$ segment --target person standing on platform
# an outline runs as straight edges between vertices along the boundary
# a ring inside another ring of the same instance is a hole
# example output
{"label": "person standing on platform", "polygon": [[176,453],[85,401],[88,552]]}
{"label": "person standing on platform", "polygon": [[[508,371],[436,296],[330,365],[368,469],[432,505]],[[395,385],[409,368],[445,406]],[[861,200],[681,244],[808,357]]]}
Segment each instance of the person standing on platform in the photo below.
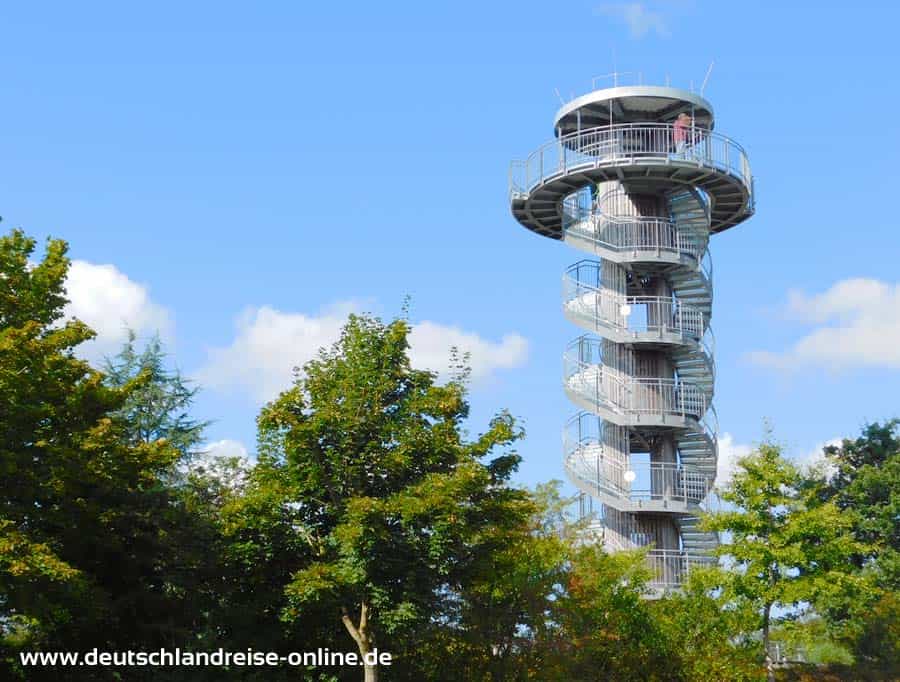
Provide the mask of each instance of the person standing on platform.
{"label": "person standing on platform", "polygon": [[673,138],[675,143],[675,149],[677,154],[683,154],[686,150],[693,121],[691,117],[686,113],[682,112],[678,116],[674,124]]}

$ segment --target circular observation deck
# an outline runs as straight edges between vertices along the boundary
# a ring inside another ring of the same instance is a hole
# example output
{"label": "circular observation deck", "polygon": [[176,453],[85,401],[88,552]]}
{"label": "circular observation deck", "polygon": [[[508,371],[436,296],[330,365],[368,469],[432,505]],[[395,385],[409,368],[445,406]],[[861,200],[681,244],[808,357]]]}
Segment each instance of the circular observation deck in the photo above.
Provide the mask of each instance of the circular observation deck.
{"label": "circular observation deck", "polygon": [[[535,150],[526,159],[512,162],[509,177],[509,195],[513,216],[524,226],[541,235],[556,239],[564,237],[563,200],[580,189],[600,182],[621,181],[630,191],[669,195],[691,189],[700,190],[708,201],[711,233],[720,232],[749,218],[754,212],[753,179],[747,154],[737,142],[712,130],[714,123],[712,107],[698,95],[680,89],[654,86],[630,86],[598,90],[573,100],[557,113],[555,129],[556,138]],[[688,128],[676,127],[675,120],[682,113],[693,114],[693,124]]]}

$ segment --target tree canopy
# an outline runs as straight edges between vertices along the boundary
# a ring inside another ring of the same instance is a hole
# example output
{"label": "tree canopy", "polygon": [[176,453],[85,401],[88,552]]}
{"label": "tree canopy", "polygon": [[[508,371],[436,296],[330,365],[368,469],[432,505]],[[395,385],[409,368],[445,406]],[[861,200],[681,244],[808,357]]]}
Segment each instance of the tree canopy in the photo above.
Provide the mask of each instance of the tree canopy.
{"label": "tree canopy", "polygon": [[[338,341],[296,371],[293,383],[259,413],[257,453],[250,464],[223,459],[188,467],[192,455],[203,452],[206,422],[193,415],[197,387],[173,368],[158,337],[140,347],[134,335],[99,370],[78,357],[78,348],[94,334],[83,322],[66,318],[67,244],[51,239],[38,257],[34,240],[16,230],[0,238],[0,674],[4,679],[157,680],[389,680],[758,680],[779,675],[826,674],[811,658],[834,662],[848,679],[896,679],[900,672],[900,601],[897,597],[900,529],[900,436],[897,419],[865,426],[860,436],[826,449],[827,466],[801,471],[769,440],[741,461],[721,496],[727,507],[703,522],[726,537],[719,566],[691,570],[680,590],[659,594],[642,550],[607,554],[554,481],[532,491],[513,485],[523,427],[503,409],[478,430],[470,418],[465,357],[456,357],[457,372],[448,382],[410,364],[410,323],[351,315]],[[392,665],[238,668],[24,668],[17,654],[30,651],[109,651],[306,651],[390,652]],[[773,640],[804,653],[811,662],[778,671],[763,662]]]}
{"label": "tree canopy", "polygon": [[156,564],[167,548],[160,527],[168,517],[167,494],[161,482],[179,456],[177,450],[163,441],[133,443],[121,421],[114,418],[127,402],[132,386],[112,387],[100,373],[74,355],[74,348],[94,335],[81,321],[63,319],[68,261],[64,242],[50,241],[40,262],[31,262],[36,244],[19,230],[0,238],[0,277],[4,285],[0,294],[0,490],[4,490],[0,513],[0,624],[5,642],[35,648],[48,644],[75,650],[103,644],[124,650],[168,643],[171,629],[184,625]]}
{"label": "tree canopy", "polygon": [[[283,469],[308,558],[285,587],[288,603],[282,615],[285,620],[301,619],[312,609],[334,611],[363,656],[398,634],[426,628],[440,612],[445,593],[453,593],[484,558],[505,547],[512,532],[524,524],[534,507],[525,493],[505,485],[520,459],[510,450],[482,462],[499,448],[510,446],[521,434],[510,414],[501,413],[472,442],[464,438],[463,421],[468,415],[464,384],[456,380],[440,386],[432,373],[411,368],[408,354],[409,325],[401,318],[385,324],[374,318],[354,315],[349,319],[338,342],[303,367],[294,386],[265,407],[259,419],[260,472]],[[366,680],[376,680],[377,667],[366,665]]]}

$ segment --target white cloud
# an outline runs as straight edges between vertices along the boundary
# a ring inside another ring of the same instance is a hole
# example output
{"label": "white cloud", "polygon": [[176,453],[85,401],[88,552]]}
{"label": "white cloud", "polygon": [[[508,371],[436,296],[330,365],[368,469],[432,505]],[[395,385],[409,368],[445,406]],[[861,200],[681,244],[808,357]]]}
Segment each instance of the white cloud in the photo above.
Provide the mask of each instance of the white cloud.
{"label": "white cloud", "polygon": [[720,487],[726,486],[730,482],[736,468],[738,460],[750,454],[754,449],[753,445],[735,443],[732,435],[728,433],[724,433],[718,440],[718,455],[716,485]]}
{"label": "white cloud", "polygon": [[[750,454],[756,450],[756,445],[736,443],[730,433],[724,433],[718,440],[718,448],[719,446],[716,485],[721,488],[729,484],[736,470],[738,460]],[[838,445],[842,442],[842,438],[837,437],[819,443],[812,448],[799,454],[788,456],[791,461],[802,469],[807,470],[813,467],[824,466],[827,473],[833,470],[825,458],[823,452],[825,446]]]}
{"label": "white cloud", "polygon": [[808,469],[815,467],[823,466],[828,475],[834,472],[834,467],[824,456],[824,448],[828,446],[839,446],[843,439],[838,436],[829,440],[819,443],[812,449],[792,458],[795,463],[803,469]]}
{"label": "white cloud", "polygon": [[237,458],[240,460],[248,460],[248,450],[244,444],[239,441],[228,439],[223,439],[206,444],[202,451],[202,456],[213,459],[222,457],[227,458]]}
{"label": "white cloud", "polygon": [[301,313],[285,313],[268,306],[245,310],[237,319],[235,340],[228,347],[210,349],[206,366],[197,373],[198,382],[209,388],[223,390],[238,390],[248,392],[254,401],[264,402],[270,400],[290,384],[293,368],[302,365],[314,357],[319,348],[330,345],[337,340],[348,313],[346,309],[325,310],[321,316],[308,316]]}
{"label": "white cloud", "polygon": [[[246,480],[248,474],[254,465],[249,456],[247,448],[239,441],[228,439],[224,439],[208,443],[196,454],[192,458],[185,470],[205,474],[217,478],[220,482],[233,489],[241,487]],[[236,466],[232,466],[232,462],[226,462],[222,460],[236,460]]]}
{"label": "white cloud", "polygon": [[840,280],[824,293],[809,296],[797,291],[789,292],[788,301],[784,308],[785,317],[813,326],[789,348],[782,352],[754,351],[747,358],[758,364],[784,370],[813,366],[824,367],[837,370],[858,367],[877,367],[900,369],[900,283],[892,284],[865,278]]}
{"label": "white cloud", "polygon": [[79,347],[78,354],[91,361],[101,360],[105,355],[115,354],[127,336],[128,328],[140,335],[151,335],[157,333],[165,339],[170,337],[173,327],[172,317],[167,309],[151,300],[147,288],[131,280],[113,265],[98,265],[75,259],[71,264],[66,282],[67,295],[70,301],[65,310],[66,317],[74,316],[89,325],[98,334],[95,339]]}
{"label": "white cloud", "polygon": [[670,32],[665,20],[661,13],[650,9],[643,3],[637,2],[627,3],[606,3],[597,8],[598,13],[621,20],[628,26],[631,37],[635,39],[640,39],[650,33],[654,33],[660,37],[670,37]]}
{"label": "white cloud", "polygon": [[[237,319],[235,340],[227,347],[211,349],[205,366],[196,374],[200,383],[212,389],[245,391],[255,401],[263,402],[271,399],[291,384],[293,368],[301,366],[314,357],[320,348],[329,346],[337,340],[349,313],[358,309],[354,303],[342,303],[324,310],[320,315],[285,312],[266,306],[247,310]],[[415,367],[434,370],[445,376],[449,371],[450,348],[455,345],[462,352],[469,352],[473,380],[483,380],[492,376],[495,371],[519,366],[526,360],[528,347],[527,340],[517,334],[507,334],[498,342],[487,340],[474,333],[432,322],[425,321],[413,325],[410,336],[410,358]]]}
{"label": "white cloud", "polygon": [[449,363],[451,347],[456,347],[462,353],[470,353],[469,363],[471,368],[473,382],[489,378],[496,370],[516,368],[526,362],[528,351],[528,341],[520,335],[513,333],[504,335],[499,342],[489,341],[472,332],[465,332],[457,327],[447,326],[428,321],[424,321],[413,325],[410,335],[410,359],[414,367],[432,370],[446,378],[451,370]]}

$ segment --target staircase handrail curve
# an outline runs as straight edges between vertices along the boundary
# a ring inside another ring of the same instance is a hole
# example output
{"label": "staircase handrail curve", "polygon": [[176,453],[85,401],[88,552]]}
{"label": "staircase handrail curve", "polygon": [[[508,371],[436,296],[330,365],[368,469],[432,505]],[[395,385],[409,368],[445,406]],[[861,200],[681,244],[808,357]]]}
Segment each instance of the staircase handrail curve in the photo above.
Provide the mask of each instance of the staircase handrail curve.
{"label": "staircase handrail curve", "polygon": [[655,296],[627,296],[606,287],[587,284],[578,279],[578,272],[583,265],[593,261],[582,261],[569,267],[563,275],[563,305],[567,306],[578,300],[583,296],[592,294],[596,296],[596,301],[593,305],[595,317],[624,333],[638,331],[627,324],[611,318],[602,311],[604,303],[620,308],[625,305],[632,306],[657,306],[660,312],[668,308],[671,312],[665,319],[672,318],[672,324],[651,325],[648,320],[644,331],[655,331],[661,327],[683,334],[700,344],[712,360],[711,350],[704,338],[709,328],[702,310],[675,297]]}
{"label": "staircase handrail curve", "polygon": [[[584,282],[580,279],[578,274],[584,269],[593,271],[599,274],[601,269],[600,261],[587,258],[579,261],[567,267],[564,273],[564,280],[570,281],[579,287],[592,289],[596,291],[604,290],[612,292],[613,294],[629,298],[654,298],[650,296],[629,296],[622,294],[602,285],[591,284]],[[689,303],[685,303],[679,300],[677,294],[674,294],[671,300],[676,304],[697,309]],[[666,297],[655,297],[658,298],[668,298]]]}
{"label": "staircase handrail curve", "polygon": [[712,442],[715,447],[717,447],[717,443],[719,431],[719,423],[717,413],[714,405],[709,404],[707,410],[702,417],[698,420],[698,424],[706,435]]}
{"label": "staircase handrail curve", "polygon": [[[597,209],[589,208],[585,209],[589,215],[585,216],[577,216],[584,218],[588,217],[597,222],[604,222],[619,225],[639,223],[658,224],[663,224],[674,228],[678,225],[674,219],[658,216],[632,216],[612,214],[600,212]],[[578,210],[582,210],[580,206]]]}
{"label": "staircase handrail curve", "polygon": [[698,260],[700,269],[702,270],[706,277],[707,281],[711,284],[713,281],[713,261],[711,251],[710,249],[706,249],[703,255]]}
{"label": "staircase handrail curve", "polygon": [[[568,448],[565,453],[568,457],[580,456],[585,462],[585,449],[596,447],[597,459],[603,462],[606,466],[624,472],[630,470],[636,471],[651,470],[681,472],[700,479],[707,480],[711,478],[695,467],[678,462],[655,462],[647,461],[626,463],[613,456],[602,455],[603,445],[596,440],[580,439],[576,446]],[[593,452],[586,456],[594,456]]]}
{"label": "staircase handrail curve", "polygon": [[693,554],[683,549],[654,549],[656,548],[648,550],[648,556],[676,556],[686,558],[693,558],[703,562],[708,562],[709,558],[709,555],[699,554]]}
{"label": "staircase handrail curve", "polygon": [[[566,212],[563,223],[565,231],[578,234],[582,238],[587,239],[614,251],[657,250],[673,251],[688,254],[700,266],[706,246],[688,231],[680,227],[676,220],[654,217],[625,217],[591,214],[583,217]],[[629,227],[635,228],[632,232],[650,229],[655,226],[662,228],[655,230],[659,239],[643,242],[636,234],[615,236],[623,237],[614,241],[601,236],[606,225],[616,228]],[[663,230],[671,231],[671,239],[662,239]],[[589,231],[578,227],[586,223],[592,227]]]}
{"label": "staircase handrail curve", "polygon": [[709,342],[704,334],[698,342],[702,350],[702,352],[709,367],[714,382],[715,381],[717,368],[714,350],[714,347],[711,347]]}
{"label": "staircase handrail curve", "polygon": [[693,568],[709,565],[710,557],[698,554],[694,554],[685,550],[666,549],[664,550],[652,549],[647,552],[646,561],[655,574],[648,583],[648,587],[663,590],[680,588]]}
{"label": "staircase handrail curve", "polygon": [[701,338],[701,343],[704,347],[711,357],[715,358],[716,341],[714,332],[711,323],[707,322],[705,328],[704,334]]}
{"label": "staircase handrail curve", "polygon": [[564,452],[567,459],[580,457],[582,461],[587,463],[587,457],[595,457],[607,467],[624,473],[629,470],[636,471],[666,471],[684,474],[688,478],[706,481],[711,483],[710,476],[705,474],[696,467],[679,462],[653,462],[649,461],[633,462],[623,461],[628,457],[624,455],[620,457],[615,455],[607,456],[603,444],[596,440],[581,437],[574,446],[568,442]]}
{"label": "staircase handrail curve", "polygon": [[[569,343],[564,353],[564,358],[568,361],[572,361],[586,368],[596,368],[601,371],[604,367],[614,371],[614,368],[605,364],[602,359],[602,348],[601,341],[603,339],[587,334],[578,337]],[[678,379],[669,379],[650,377],[628,377],[627,381],[633,383],[649,381],[650,382],[671,382],[675,384],[681,384],[693,386],[693,382],[688,382]],[[595,353],[598,361],[594,362],[585,361],[579,358],[572,358],[571,353],[585,348],[596,349]],[[610,377],[618,381],[625,381],[625,380],[610,373]]]}
{"label": "staircase handrail curve", "polygon": [[[669,414],[701,420],[710,406],[705,393],[701,387],[692,382],[679,379],[620,377],[608,371],[605,364],[586,362],[576,358],[571,358],[568,349],[564,355],[564,379],[567,385],[577,375],[593,369],[594,393],[593,399],[598,403],[608,403],[623,412],[639,414]],[[635,391],[640,388],[657,389],[657,394],[645,393],[656,398],[653,405],[633,404]],[[615,385],[618,395],[628,398],[628,406],[609,396],[609,392],[601,388],[602,381],[608,381]],[[568,372],[570,365],[581,370]],[[601,401],[601,395],[607,398]]]}
{"label": "staircase handrail curve", "polygon": [[[624,501],[639,503],[652,500],[681,502],[701,506],[712,490],[712,482],[709,477],[697,471],[679,464],[673,465],[658,463],[641,463],[633,466],[629,469],[606,464],[598,466],[598,471],[589,473],[587,469],[580,469],[575,462],[568,458],[563,462],[567,474],[594,491],[604,491]],[[624,474],[628,471],[643,472],[650,478],[651,487],[639,486],[624,482]],[[619,483],[615,478],[620,478],[623,482]],[[654,483],[661,484],[654,488]],[[610,473],[614,476],[605,475]]]}
{"label": "staircase handrail curve", "polygon": [[[676,297],[642,295],[634,296],[625,295],[607,287],[588,284],[580,281],[570,273],[571,268],[564,273],[564,282],[572,285],[579,290],[583,290],[587,293],[595,293],[599,296],[608,297],[623,304],[627,303],[636,305],[641,303],[662,302],[674,308],[680,308],[698,316],[704,317],[702,310],[691,304],[683,302]],[[574,300],[574,296],[566,300]]]}
{"label": "staircase handrail curve", "polygon": [[715,338],[710,324],[707,321],[706,327],[703,333],[697,341],[709,367],[714,381],[715,381],[716,374]]}
{"label": "staircase handrail curve", "polygon": [[[514,198],[528,194],[548,177],[563,174],[572,166],[593,165],[604,159],[631,159],[637,157],[656,157],[694,162],[698,165],[723,171],[741,179],[751,193],[751,206],[753,185],[748,156],[742,146],[730,138],[718,132],[697,128],[695,141],[679,153],[674,145],[676,125],[665,123],[620,123],[573,132],[545,143],[522,160],[513,161],[510,166],[510,196]],[[516,169],[524,169],[524,180],[516,179]]]}

